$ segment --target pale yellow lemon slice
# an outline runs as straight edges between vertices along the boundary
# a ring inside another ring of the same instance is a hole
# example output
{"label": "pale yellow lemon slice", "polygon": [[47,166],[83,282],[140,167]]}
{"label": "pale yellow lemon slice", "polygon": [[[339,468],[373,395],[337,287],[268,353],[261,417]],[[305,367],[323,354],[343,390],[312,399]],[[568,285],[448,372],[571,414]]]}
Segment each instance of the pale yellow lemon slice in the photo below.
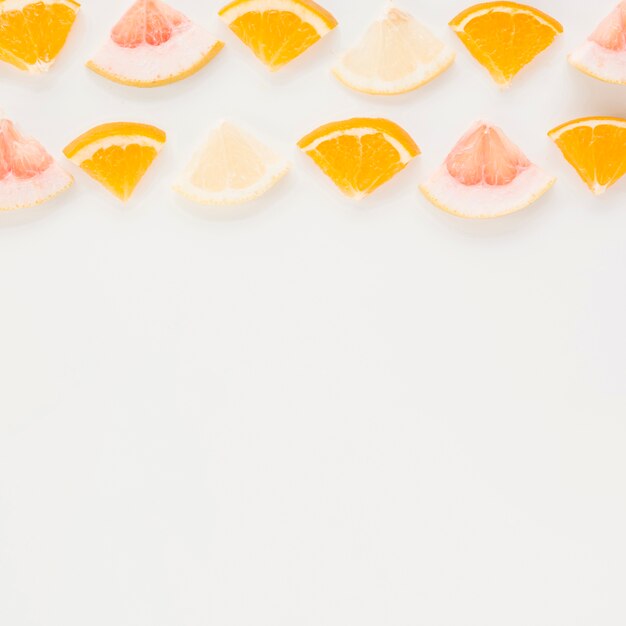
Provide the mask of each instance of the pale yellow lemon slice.
{"label": "pale yellow lemon slice", "polygon": [[360,42],[354,47],[343,54],[333,71],[336,77],[349,87],[361,92],[377,95],[390,95],[404,93],[415,89],[437,77],[453,63],[455,56],[454,52],[411,15],[397,8],[390,2],[386,6],[380,18],[373,22]]}
{"label": "pale yellow lemon slice", "polygon": [[173,189],[194,202],[206,204],[230,204],[241,203],[255,199],[273,187],[289,170],[289,164],[272,150],[252,136],[229,122],[222,122],[210,134],[205,144],[194,157]]}

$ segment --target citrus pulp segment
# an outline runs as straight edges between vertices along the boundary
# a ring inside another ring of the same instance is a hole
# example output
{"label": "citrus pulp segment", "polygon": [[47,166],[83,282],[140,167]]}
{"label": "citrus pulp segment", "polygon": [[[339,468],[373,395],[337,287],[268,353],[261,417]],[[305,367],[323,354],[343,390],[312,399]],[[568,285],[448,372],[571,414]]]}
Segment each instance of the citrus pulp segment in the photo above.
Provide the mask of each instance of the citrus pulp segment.
{"label": "citrus pulp segment", "polygon": [[345,195],[357,199],[364,197],[391,179],[419,154],[420,150],[408,133],[395,123],[383,118],[353,118],[347,120],[325,124],[301,139],[297,144],[336,185]]}
{"label": "citrus pulp segment", "polygon": [[0,60],[11,64],[21,70],[33,73],[39,73],[47,71],[63,48],[80,7],[74,0],[1,0],[0,5]]}
{"label": "citrus pulp segment", "polygon": [[252,200],[260,196],[276,184],[288,172],[289,164],[270,149],[255,138],[229,122],[223,122],[211,132],[203,147],[194,157],[174,188],[177,192],[193,201],[204,204],[234,204]]}
{"label": "citrus pulp segment", "polygon": [[220,10],[219,14],[229,27],[271,71],[276,71],[300,55],[338,25],[337,21],[327,10],[311,0],[234,0]]}
{"label": "citrus pulp segment", "polygon": [[58,165],[44,148],[35,139],[23,136],[18,131],[10,120],[0,117],[0,210],[9,210],[37,205],[59,194],[71,186],[73,178]]}
{"label": "citrus pulp segment", "polygon": [[455,56],[454,52],[411,15],[389,4],[379,18],[371,24],[366,33],[356,46],[345,53],[332,71],[340,81],[354,90],[375,95],[390,95],[403,93],[413,90],[434,79],[444,71],[453,63]]}
{"label": "citrus pulp segment", "polygon": [[554,184],[555,179],[530,162],[518,147],[505,136],[500,128],[484,122],[477,122],[460,140],[440,167],[428,181],[420,186],[421,191],[436,206],[449,213],[466,218],[493,218],[503,216],[525,208],[546,192]]}
{"label": "citrus pulp segment", "polygon": [[206,30],[161,0],[137,0],[114,27],[104,45],[86,64],[91,70],[115,82],[135,87],[156,87],[184,79],[198,71],[212,60],[223,47],[223,42],[217,40]]}
{"label": "citrus pulp segment", "polygon": [[486,68],[497,83],[504,86],[508,85],[516,74],[540,53],[552,44],[556,36],[564,31],[562,25],[552,17],[530,6],[513,2],[498,1],[478,4],[467,9],[455,17],[449,24],[475,58]]}
{"label": "citrus pulp segment", "polygon": [[594,194],[599,195],[603,193],[626,173],[626,119],[609,117],[588,117],[573,120],[557,127],[549,132],[549,136],[557,145],[566,159],[575,169]]}
{"label": "citrus pulp segment", "polygon": [[162,148],[166,140],[166,135],[162,130],[150,125],[128,122],[118,122],[98,126],[88,131],[66,146],[63,154],[122,201],[128,200],[139,182]]}
{"label": "citrus pulp segment", "polygon": [[623,0],[599,25],[586,41],[580,47],[570,54],[569,60],[572,65],[581,71],[593,77],[606,82],[620,84],[626,84],[626,0]]}

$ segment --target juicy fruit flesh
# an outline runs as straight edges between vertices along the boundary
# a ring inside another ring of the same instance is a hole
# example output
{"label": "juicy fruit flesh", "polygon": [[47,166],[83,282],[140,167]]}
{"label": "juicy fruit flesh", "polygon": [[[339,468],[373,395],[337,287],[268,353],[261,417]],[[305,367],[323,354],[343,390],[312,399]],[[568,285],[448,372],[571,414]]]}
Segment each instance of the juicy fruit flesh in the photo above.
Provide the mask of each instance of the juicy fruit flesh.
{"label": "juicy fruit flesh", "polygon": [[115,195],[124,201],[130,198],[135,188],[157,155],[157,150],[153,147],[133,144],[128,146],[112,146],[98,150],[88,159],[81,163],[81,168]]}
{"label": "juicy fruit flesh", "polygon": [[0,121],[0,180],[3,180],[12,174],[16,178],[24,180],[31,179],[45,171],[52,163],[52,158],[36,140],[22,136],[16,129],[11,121],[4,119]]}
{"label": "juicy fruit flesh", "polygon": [[590,40],[609,50],[618,51],[626,51],[626,0],[618,5],[601,23],[596,29],[590,37]]}
{"label": "juicy fruit flesh", "polygon": [[124,15],[112,30],[111,37],[114,42],[122,47],[135,48],[143,44],[154,46],[159,46],[169,41],[175,32],[190,23],[185,16],[159,0],[138,0]]}
{"label": "juicy fruit flesh", "polygon": [[[476,59],[487,68],[497,83],[506,84],[524,67],[551,44],[558,33],[562,32],[562,27],[550,18],[550,22],[538,19],[533,13],[515,9],[503,2],[503,11],[495,8],[468,21],[457,34]],[[450,23],[454,28],[460,17]]]}
{"label": "juicy fruit flesh", "polygon": [[51,63],[56,57],[64,45],[76,16],[76,8],[72,8],[61,3],[49,4],[39,1],[26,6],[20,10],[3,11],[0,2],[0,59],[12,64],[21,69],[27,69],[40,63],[45,65]]}
{"label": "juicy fruit flesh", "polygon": [[370,193],[387,181],[404,168],[397,150],[385,140],[381,132],[360,137],[344,135],[322,143],[309,154],[321,169],[332,178],[336,185],[347,195],[354,196]]}
{"label": "juicy fruit flesh", "polygon": [[291,12],[274,10],[270,11],[245,13],[230,23],[229,27],[246,45],[250,47],[258,58],[271,68],[277,69],[283,66],[301,54],[320,39],[318,32],[309,24],[305,22],[298,16]]}
{"label": "juicy fruit flesh", "polygon": [[594,193],[602,193],[626,174],[626,120],[622,120],[622,125],[613,124],[609,121],[601,121],[589,120],[587,124],[574,122],[571,129],[560,132],[556,129],[550,133],[567,160],[572,164],[584,181]]}
{"label": "juicy fruit flesh", "polygon": [[531,163],[517,146],[510,141],[500,129],[483,124],[479,124],[478,128],[472,130],[461,139],[446,159],[446,164],[449,174],[464,185],[473,185],[484,184],[492,186],[502,186],[511,183],[521,172],[530,167]]}

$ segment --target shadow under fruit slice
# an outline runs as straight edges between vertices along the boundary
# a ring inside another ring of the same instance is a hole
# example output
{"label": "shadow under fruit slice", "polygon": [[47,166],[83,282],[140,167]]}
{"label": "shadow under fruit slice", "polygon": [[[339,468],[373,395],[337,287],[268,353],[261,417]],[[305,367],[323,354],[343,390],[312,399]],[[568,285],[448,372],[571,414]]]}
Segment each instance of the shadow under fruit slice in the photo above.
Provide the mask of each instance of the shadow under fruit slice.
{"label": "shadow under fruit slice", "polygon": [[566,159],[575,169],[594,194],[600,195],[626,174],[626,119],[607,117],[588,117],[573,120],[557,127],[547,134],[556,143]]}
{"label": "shadow under fruit slice", "polygon": [[584,73],[603,81],[611,83],[626,84],[626,0],[623,0],[599,25],[583,45],[569,55],[569,60],[572,65]]}
{"label": "shadow under fruit slice", "polygon": [[311,0],[234,0],[220,10],[219,15],[229,27],[271,71],[276,71],[297,57],[337,26],[337,21],[327,10]]}
{"label": "shadow under fruit slice", "polygon": [[505,136],[501,129],[485,122],[476,122],[455,146],[441,166],[428,181],[420,186],[422,193],[437,207],[452,214],[466,218],[495,218],[518,211],[530,205],[546,192],[554,184],[555,179],[533,164],[516,145]]}
{"label": "shadow under fruit slice", "polygon": [[563,26],[552,17],[530,6],[513,2],[500,1],[478,4],[463,11],[450,22],[451,27],[475,58],[488,70],[495,81],[500,85],[507,86],[516,74],[539,54],[551,45],[557,35],[563,32]]}
{"label": "shadow under fruit slice", "polygon": [[34,0],[30,2],[22,0],[1,0],[0,5],[0,60],[7,62],[22,70],[32,73],[39,73],[47,71],[63,48],[80,7],[79,3],[72,0]]}
{"label": "shadow under fruit slice", "polygon": [[74,179],[58,165],[44,148],[34,139],[21,135],[10,120],[0,117],[0,210],[9,210],[37,205],[59,194],[70,187]]}
{"label": "shadow under fruit slice", "polygon": [[162,148],[166,140],[166,135],[162,130],[150,125],[128,122],[117,122],[97,126],[80,136],[63,149],[65,156],[82,169],[122,201],[128,200],[136,187]]}
{"label": "shadow under fruit slice", "polygon": [[300,140],[298,145],[336,185],[345,195],[357,199],[364,197],[391,179],[419,154],[420,150],[408,133],[392,121],[382,118],[354,118],[323,125]]}
{"label": "shadow under fruit slice", "polygon": [[197,72],[212,60],[223,47],[223,42],[217,40],[202,27],[194,23],[181,13],[160,0],[137,0],[114,27],[106,43],[87,64],[91,70],[115,82],[136,87],[155,87],[181,80]]}
{"label": "shadow under fruit slice", "polygon": [[389,4],[379,18],[372,23],[363,37],[353,48],[344,53],[333,70],[334,75],[343,83],[354,90],[375,95],[390,95],[404,93],[415,89],[437,77],[453,63],[455,56],[454,52],[411,15]]}
{"label": "shadow under fruit slice", "polygon": [[177,192],[195,202],[206,204],[235,204],[252,200],[262,195],[272,187],[287,173],[289,166],[287,162],[255,138],[229,122],[222,122],[210,134],[202,149],[197,153],[174,188]]}

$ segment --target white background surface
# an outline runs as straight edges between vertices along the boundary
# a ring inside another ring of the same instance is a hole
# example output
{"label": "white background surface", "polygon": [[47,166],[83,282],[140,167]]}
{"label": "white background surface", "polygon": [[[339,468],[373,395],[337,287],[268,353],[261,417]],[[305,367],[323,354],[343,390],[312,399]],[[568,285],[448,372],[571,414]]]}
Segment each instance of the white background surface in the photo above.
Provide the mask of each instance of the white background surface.
{"label": "white background surface", "polygon": [[[590,80],[566,65],[565,56],[612,7],[613,0],[536,2],[564,23],[565,35],[503,94],[445,26],[467,1],[403,2],[458,50],[456,65],[434,83],[407,96],[381,100],[348,92],[328,74],[333,57],[359,34],[379,8],[379,0],[325,0],[341,28],[280,75],[271,77],[215,17],[218,1],[177,0],[177,6],[224,38],[228,47],[203,72],[175,86],[143,91],[110,84],[82,67],[128,3],[123,0],[86,0],[70,42],[50,75],[34,79],[0,67],[2,107],[64,163],[60,149],[80,132],[108,120],[152,122],[169,132],[168,145],[126,208],[78,170],[74,189],[43,208],[0,216],[0,618],[2,626],[409,626],[622,626],[626,621],[626,501],[626,389],[626,180],[598,199],[590,194],[545,135],[554,125],[580,115],[625,115],[626,89]],[[559,176],[557,186],[530,210],[499,221],[471,223],[445,215],[419,197],[416,186],[436,166],[470,123],[482,115],[501,125],[534,161]],[[245,215],[219,218],[176,199],[169,186],[211,124],[224,115],[249,127],[294,161],[293,173]],[[358,206],[343,198],[295,148],[295,140],[321,123],[356,115],[384,115],[402,124],[418,142],[424,154],[388,186]]]}

